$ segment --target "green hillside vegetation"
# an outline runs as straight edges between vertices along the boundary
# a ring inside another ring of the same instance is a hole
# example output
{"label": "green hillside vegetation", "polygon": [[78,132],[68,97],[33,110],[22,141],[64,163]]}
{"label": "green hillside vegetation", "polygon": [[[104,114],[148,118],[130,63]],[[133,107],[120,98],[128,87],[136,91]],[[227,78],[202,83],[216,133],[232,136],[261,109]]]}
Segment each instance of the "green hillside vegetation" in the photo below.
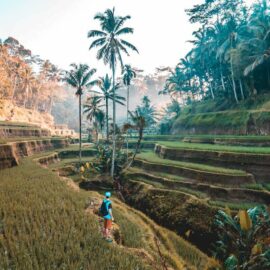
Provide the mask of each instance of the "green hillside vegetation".
{"label": "green hillside vegetation", "polygon": [[150,151],[149,152],[145,152],[141,153],[136,157],[139,159],[144,160],[148,162],[153,163],[168,165],[179,167],[189,168],[191,169],[205,171],[210,172],[218,174],[228,174],[242,176],[247,174],[244,171],[214,166],[205,165],[205,164],[186,162],[177,161],[166,159],[164,159],[159,157],[154,153]]}
{"label": "green hillside vegetation", "polygon": [[205,144],[195,143],[175,142],[158,142],[158,144],[163,145],[166,147],[170,148],[181,149],[188,149],[206,151],[228,152],[237,153],[243,153],[254,154],[259,155],[270,154],[270,147],[255,147],[235,146],[225,145]]}

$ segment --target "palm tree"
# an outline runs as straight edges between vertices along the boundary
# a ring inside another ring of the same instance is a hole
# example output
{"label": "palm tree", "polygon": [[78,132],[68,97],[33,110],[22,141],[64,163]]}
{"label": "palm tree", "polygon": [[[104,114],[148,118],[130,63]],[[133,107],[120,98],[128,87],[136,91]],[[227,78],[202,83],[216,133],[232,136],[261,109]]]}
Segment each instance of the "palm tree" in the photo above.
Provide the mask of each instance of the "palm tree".
{"label": "palm tree", "polygon": [[93,125],[96,131],[96,140],[98,140],[98,129],[100,129],[102,131],[104,125],[105,115],[101,108],[103,106],[101,103],[101,98],[97,96],[92,96],[94,97],[89,97],[86,102],[83,106],[84,110],[84,114],[86,114],[87,119],[91,122],[93,122]]}
{"label": "palm tree", "polygon": [[[127,120],[126,118],[127,124],[129,121],[129,93],[131,82],[133,78],[136,78],[136,72],[132,69],[130,65],[126,65],[124,66],[123,75],[123,83],[127,88]],[[128,147],[129,149],[128,140],[128,134],[127,132],[126,139],[127,156],[128,158]]]}
{"label": "palm tree", "polygon": [[[112,79],[106,73],[105,77],[100,77],[99,80],[98,86],[101,91],[102,92],[96,91],[90,91],[94,93],[102,99],[104,99],[105,103],[106,111],[106,138],[108,142],[109,140],[109,100],[113,100],[113,93],[114,93],[112,85]],[[119,104],[124,105],[123,101],[125,101],[125,98],[121,96],[116,93],[119,88],[120,90],[120,85],[118,82],[115,86],[115,102]]]}
{"label": "palm tree", "polygon": [[91,80],[92,76],[96,73],[96,69],[91,69],[88,65],[84,64],[79,64],[79,65],[72,63],[74,64],[71,64],[72,69],[71,70],[66,72],[66,74],[65,81],[71,86],[76,89],[76,91],[75,95],[79,97],[79,160],[80,164],[81,162],[82,153],[81,155],[82,136],[82,123],[81,116],[82,118],[81,109],[81,98],[85,89],[95,85],[97,84],[97,80]]}
{"label": "palm tree", "polygon": [[24,106],[26,109],[26,103],[28,102],[30,95],[31,93],[32,95],[32,88],[35,82],[35,78],[34,74],[30,68],[26,67],[22,72],[22,74],[21,74],[23,82],[25,94],[24,101]]}
{"label": "palm tree", "polygon": [[111,172],[112,178],[114,174],[114,165],[116,145],[115,130],[116,132],[116,113],[115,90],[115,77],[117,62],[119,61],[123,69],[123,65],[122,52],[129,56],[128,49],[138,52],[137,48],[133,45],[120,37],[124,34],[133,34],[133,28],[127,27],[122,27],[127,20],[131,18],[130,16],[125,16],[123,17],[115,15],[115,8],[111,9],[107,9],[104,13],[99,13],[93,18],[100,22],[101,30],[92,30],[88,32],[88,38],[96,38],[90,45],[90,50],[96,47],[100,48],[97,53],[97,59],[99,60],[103,59],[105,65],[108,63],[112,71],[113,89],[113,150]]}
{"label": "palm tree", "polygon": [[127,167],[127,168],[131,167],[140,148],[141,142],[143,138],[143,134],[144,130],[148,125],[147,121],[145,117],[140,110],[136,109],[135,112],[129,112],[131,123],[126,123],[124,126],[124,130],[132,129],[138,131],[138,139],[135,150],[130,162]]}

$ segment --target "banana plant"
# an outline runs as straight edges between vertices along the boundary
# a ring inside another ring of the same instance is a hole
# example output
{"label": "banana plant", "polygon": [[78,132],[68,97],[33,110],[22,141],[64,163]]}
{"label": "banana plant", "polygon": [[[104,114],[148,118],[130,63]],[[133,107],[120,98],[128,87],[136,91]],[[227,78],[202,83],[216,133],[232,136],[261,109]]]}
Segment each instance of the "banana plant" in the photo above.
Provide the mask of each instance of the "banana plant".
{"label": "banana plant", "polygon": [[258,206],[248,210],[241,210],[234,218],[229,211],[218,211],[214,223],[218,232],[218,240],[215,246],[215,250],[213,253],[214,257],[223,262],[223,265],[226,270],[265,270],[270,269],[270,218],[268,210],[265,206]]}

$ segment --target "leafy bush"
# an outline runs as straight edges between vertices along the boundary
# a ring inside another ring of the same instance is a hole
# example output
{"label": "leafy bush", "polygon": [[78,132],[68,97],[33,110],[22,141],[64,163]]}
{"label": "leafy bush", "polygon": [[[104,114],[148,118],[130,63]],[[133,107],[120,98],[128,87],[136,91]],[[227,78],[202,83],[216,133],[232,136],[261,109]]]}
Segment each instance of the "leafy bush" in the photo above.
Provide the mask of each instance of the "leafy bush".
{"label": "leafy bush", "polygon": [[232,217],[228,208],[226,213],[219,210],[216,216],[215,225],[218,230],[218,240],[216,243],[215,250],[213,255],[218,259],[222,261],[226,270],[247,270],[251,269],[258,270],[265,270],[270,269],[270,218],[266,207],[260,206],[247,210],[240,210],[237,216]]}

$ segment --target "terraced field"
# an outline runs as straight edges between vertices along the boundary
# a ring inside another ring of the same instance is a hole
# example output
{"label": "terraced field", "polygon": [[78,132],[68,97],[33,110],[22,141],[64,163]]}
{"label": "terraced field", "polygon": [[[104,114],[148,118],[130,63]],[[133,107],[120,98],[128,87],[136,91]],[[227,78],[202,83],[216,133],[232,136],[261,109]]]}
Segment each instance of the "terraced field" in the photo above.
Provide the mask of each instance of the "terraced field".
{"label": "terraced field", "polygon": [[[188,141],[186,136],[167,136],[155,141],[148,137],[142,144],[143,149],[136,159],[133,167],[122,175],[124,186],[123,195],[129,206],[115,197],[113,199],[116,219],[115,242],[112,246],[107,245],[101,238],[99,230],[99,219],[90,208],[84,211],[88,201],[100,201],[102,196],[95,191],[80,190],[87,182],[96,181],[98,175],[94,173],[84,179],[78,172],[78,146],[74,145],[61,149],[42,148],[39,152],[31,152],[32,156],[20,160],[18,166],[0,171],[0,227],[0,268],[9,268],[21,265],[26,269],[38,269],[44,264],[48,269],[57,268],[78,269],[82,268],[103,269],[110,264],[116,269],[160,269],[165,262],[169,269],[207,269],[216,263],[204,254],[210,254],[211,246],[216,240],[216,233],[212,226],[217,209],[228,207],[234,210],[248,208],[255,205],[270,203],[270,186],[267,173],[270,151],[268,147],[261,147],[262,141],[245,137],[245,144],[252,142],[252,147],[241,145],[221,145],[216,143]],[[96,153],[94,145],[85,144],[83,148],[83,162],[91,162]],[[101,260],[99,256],[107,250],[108,260]],[[226,137],[223,141],[235,139]],[[131,141],[130,146],[133,147],[136,143]],[[13,217],[6,214],[12,211]],[[54,233],[47,237],[52,230]]]}
{"label": "terraced field", "polygon": [[[3,213],[0,217],[0,268],[7,269],[11,267],[24,267],[24,269],[40,269],[44,267],[48,269],[58,268],[73,269],[110,269],[110,267],[117,269],[161,269],[164,263],[169,269],[208,269],[216,263],[196,248],[173,232],[159,226],[142,213],[128,206],[114,197],[113,202],[117,225],[115,244],[111,245],[102,240],[101,233],[99,232],[98,217],[86,208],[89,201],[101,201],[102,196],[96,192],[80,190],[72,180],[59,177],[56,172],[63,167],[75,164],[77,160],[75,146],[65,149],[45,152],[23,159],[19,166],[0,171],[0,213]],[[83,154],[89,153],[89,148],[83,149]],[[85,156],[85,161],[91,160],[92,156]],[[39,162],[46,166],[40,167]],[[7,215],[10,211],[14,215]]]}
{"label": "terraced field", "polygon": [[[192,232],[189,240],[203,250],[208,252],[210,242],[214,242],[215,234],[211,227],[217,209],[229,207],[233,210],[246,209],[256,205],[270,203],[269,181],[270,147],[260,147],[264,139],[244,136],[245,145],[251,142],[254,146],[250,147],[239,145],[222,145],[210,143],[201,143],[187,142],[187,137],[178,138],[174,137],[168,138],[164,141],[158,141],[154,150],[143,150],[137,157],[133,167],[126,171],[124,176],[127,192],[126,200],[133,206],[144,212],[161,225],[165,226],[185,237],[186,231]],[[236,140],[231,136],[219,136],[221,140]],[[211,139],[208,135],[194,138],[199,139]]]}

